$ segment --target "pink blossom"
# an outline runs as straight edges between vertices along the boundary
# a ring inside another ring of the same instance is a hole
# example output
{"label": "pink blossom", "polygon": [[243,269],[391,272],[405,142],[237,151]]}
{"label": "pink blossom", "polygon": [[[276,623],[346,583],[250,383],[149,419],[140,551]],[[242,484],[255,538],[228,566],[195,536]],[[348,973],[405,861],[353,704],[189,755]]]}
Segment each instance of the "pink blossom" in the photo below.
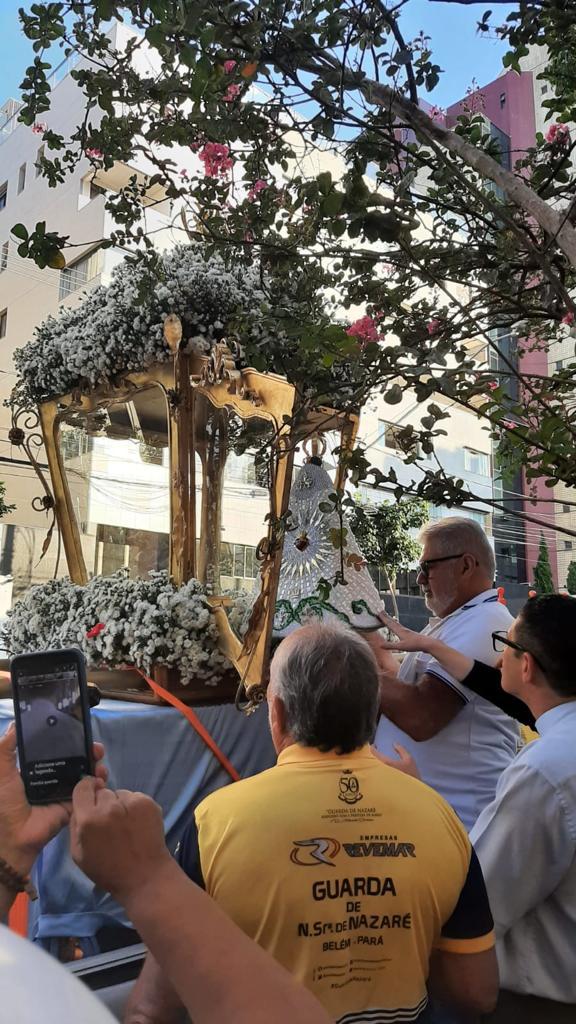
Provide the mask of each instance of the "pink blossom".
{"label": "pink blossom", "polygon": [[189,176],[187,171],[186,169],[182,169],[179,173],[180,178],[184,180],[189,180]]}
{"label": "pink blossom", "polygon": [[545,139],[547,143],[554,145],[563,146],[569,143],[570,139],[570,132],[568,127],[566,124],[557,122],[551,125],[550,126],[545,134]]}
{"label": "pink blossom", "polygon": [[47,129],[47,124],[42,122],[36,122],[32,127],[33,133],[38,134],[43,134]]}
{"label": "pink blossom", "polygon": [[87,157],[94,160],[103,160],[104,154],[100,149],[93,147],[85,149],[85,152]]}
{"label": "pink blossom", "polygon": [[241,86],[232,82],[227,88],[222,98],[224,102],[230,103],[234,101],[239,95],[241,91]]}
{"label": "pink blossom", "polygon": [[507,428],[505,429],[511,430],[515,429],[519,425],[515,422],[510,420],[502,420],[502,425]]}
{"label": "pink blossom", "polygon": [[377,343],[380,338],[377,326],[373,318],[367,315],[355,321],[347,330],[346,333],[348,336],[358,338],[363,348],[367,343]]}
{"label": "pink blossom", "polygon": [[489,390],[493,391],[497,389],[499,385],[497,381],[493,380],[487,382],[487,386]]}
{"label": "pink blossom", "polygon": [[257,198],[258,194],[267,188],[268,184],[265,180],[261,179],[257,179],[249,190],[247,194],[247,199],[252,202]]}
{"label": "pink blossom", "polygon": [[574,322],[575,316],[572,311],[567,311],[563,318],[561,322],[566,325],[571,326]]}
{"label": "pink blossom", "polygon": [[224,62],[223,67],[226,74],[232,74],[237,65],[237,61],[230,59]]}
{"label": "pink blossom", "polygon": [[442,327],[442,322],[438,319],[433,318],[428,322],[426,326],[429,336],[431,337],[439,333]]}
{"label": "pink blossom", "polygon": [[208,141],[198,153],[200,159],[203,163],[206,177],[215,178],[226,178],[233,166],[233,159],[230,155],[230,151],[227,145]]}

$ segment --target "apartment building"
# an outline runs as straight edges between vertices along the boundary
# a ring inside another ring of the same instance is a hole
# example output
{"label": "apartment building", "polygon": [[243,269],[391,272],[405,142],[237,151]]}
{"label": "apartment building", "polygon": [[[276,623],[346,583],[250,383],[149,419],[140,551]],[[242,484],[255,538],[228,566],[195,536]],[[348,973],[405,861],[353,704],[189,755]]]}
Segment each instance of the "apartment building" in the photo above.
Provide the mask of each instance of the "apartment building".
{"label": "apartment building", "polygon": [[[544,47],[533,47],[528,55],[521,60],[521,73],[509,70],[447,108],[446,123],[451,128],[461,113],[471,107],[484,116],[494,139],[499,143],[501,163],[510,170],[525,150],[535,144],[536,133],[545,131],[545,110],[543,103],[549,94],[550,85],[537,79],[546,64],[546,51]],[[519,470],[512,478],[495,479],[495,497],[502,500],[508,511],[495,513],[493,521],[494,540],[500,580],[518,583],[531,582],[538,555],[540,536],[544,535],[549,551],[555,585],[564,586],[567,566],[566,551],[569,555],[571,541],[563,541],[553,530],[530,523],[523,524],[511,511],[525,512],[545,523],[556,523],[556,514],[550,500],[552,493],[543,480],[527,481],[523,472]],[[524,347],[523,340],[506,331],[498,331],[493,336],[494,347],[490,355],[491,365],[497,370],[505,368],[504,358],[516,365],[520,373],[548,374],[554,372],[554,363],[561,357]],[[513,397],[517,397],[518,383],[512,381]],[[559,512],[562,522],[568,517],[568,512]],[[572,340],[571,357],[575,353]]]}

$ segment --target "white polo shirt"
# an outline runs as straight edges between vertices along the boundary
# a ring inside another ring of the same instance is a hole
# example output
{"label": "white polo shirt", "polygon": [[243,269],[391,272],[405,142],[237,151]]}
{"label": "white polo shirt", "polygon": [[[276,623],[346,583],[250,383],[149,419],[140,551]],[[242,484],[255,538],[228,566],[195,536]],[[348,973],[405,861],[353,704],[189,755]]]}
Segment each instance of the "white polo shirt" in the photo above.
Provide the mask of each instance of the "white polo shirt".
{"label": "white polo shirt", "polygon": [[[425,673],[432,674],[457,691],[465,701],[462,708],[452,721],[436,735],[428,740],[418,743],[382,715],[378,726],[375,741],[376,748],[388,756],[395,757],[393,743],[401,743],[414,755],[423,780],[436,790],[450,803],[468,829],[472,827],[483,808],[493,800],[500,774],[509,764],[520,746],[520,726],[496,706],[480,697],[456,680],[428,653],[409,653],[401,665],[398,678],[407,685],[412,685]],[[434,636],[473,659],[493,666],[499,657],[493,650],[491,632],[498,630],[508,630],[513,619],[506,607],[497,601],[497,590],[488,590],[480,594],[444,618],[432,618],[423,633]]]}

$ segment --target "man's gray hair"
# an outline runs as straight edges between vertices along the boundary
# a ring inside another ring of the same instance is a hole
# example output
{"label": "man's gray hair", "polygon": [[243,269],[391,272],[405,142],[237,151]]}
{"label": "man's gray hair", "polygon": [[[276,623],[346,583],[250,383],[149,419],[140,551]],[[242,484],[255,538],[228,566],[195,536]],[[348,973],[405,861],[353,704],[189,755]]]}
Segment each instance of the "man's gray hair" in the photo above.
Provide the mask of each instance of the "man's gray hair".
{"label": "man's gray hair", "polygon": [[325,751],[335,750],[339,753],[347,753],[359,748],[373,739],[377,723],[379,708],[379,685],[376,661],[368,644],[350,628],[339,624],[319,623],[304,627],[291,637],[289,651],[281,663],[276,679],[275,693],[283,702],[286,715],[285,727],[296,742]]}
{"label": "man's gray hair", "polygon": [[464,554],[470,554],[475,556],[479,564],[493,580],[495,575],[495,560],[494,551],[483,528],[476,521],[464,517],[452,516],[428,524],[421,530],[419,539],[423,543],[428,539],[434,539],[438,546],[439,555]]}

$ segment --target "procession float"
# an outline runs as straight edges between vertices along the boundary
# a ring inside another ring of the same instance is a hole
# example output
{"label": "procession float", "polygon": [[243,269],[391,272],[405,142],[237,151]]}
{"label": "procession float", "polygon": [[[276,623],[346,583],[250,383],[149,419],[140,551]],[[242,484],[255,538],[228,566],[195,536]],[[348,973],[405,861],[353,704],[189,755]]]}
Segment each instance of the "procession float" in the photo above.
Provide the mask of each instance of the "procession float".
{"label": "procession float", "polygon": [[[86,657],[90,676],[107,696],[133,701],[159,701],[168,693],[189,705],[233,701],[250,711],[264,698],[273,641],[310,619],[332,617],[359,627],[373,624],[379,596],[336,500],[344,485],[346,456],[354,444],[360,411],[352,403],[316,404],[305,390],[280,373],[250,367],[245,353],[283,347],[281,322],[259,317],[264,299],[260,272],[246,265],[231,267],[198,245],[185,245],[159,257],[154,273],[126,261],[114,271],[110,285],[93,288],[81,303],[46,321],[15,357],[18,381],[13,393],[10,441],[28,456],[42,489],[34,505],[49,518],[43,554],[52,551],[55,578],[29,588],[10,612],[3,640],[9,653],[79,645]],[[328,445],[337,453],[329,470],[323,458]]]}

